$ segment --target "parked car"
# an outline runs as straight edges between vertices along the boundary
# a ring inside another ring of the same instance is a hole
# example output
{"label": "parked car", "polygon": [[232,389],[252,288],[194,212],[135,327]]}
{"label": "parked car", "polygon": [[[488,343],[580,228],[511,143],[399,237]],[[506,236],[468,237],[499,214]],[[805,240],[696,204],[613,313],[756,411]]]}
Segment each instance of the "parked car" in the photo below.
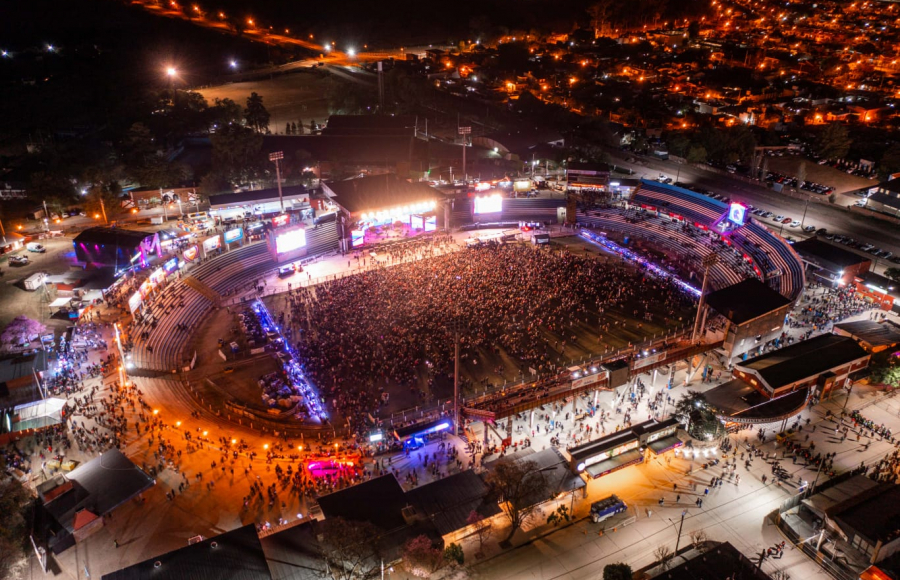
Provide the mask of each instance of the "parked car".
{"label": "parked car", "polygon": [[282,278],[291,276],[295,274],[296,270],[293,264],[289,264],[284,266],[279,267],[278,272],[278,276]]}
{"label": "parked car", "polygon": [[812,225],[808,225],[803,228],[803,231],[810,233],[816,231],[816,227]]}
{"label": "parked car", "polygon": [[34,242],[26,244],[26,249],[31,252],[40,253],[46,253],[46,248],[42,244]]}
{"label": "parked car", "polygon": [[782,221],[786,218],[782,215],[777,215],[772,219],[777,222],[784,222]]}
{"label": "parked car", "polygon": [[796,221],[792,219],[794,218],[786,217],[781,220],[782,225],[783,224],[788,224],[794,221]]}
{"label": "parked car", "polygon": [[12,256],[7,260],[11,266],[23,266],[29,264],[29,259],[25,256]]}
{"label": "parked car", "polygon": [[794,220],[789,223],[789,227],[799,227],[801,224],[802,223],[796,220]]}

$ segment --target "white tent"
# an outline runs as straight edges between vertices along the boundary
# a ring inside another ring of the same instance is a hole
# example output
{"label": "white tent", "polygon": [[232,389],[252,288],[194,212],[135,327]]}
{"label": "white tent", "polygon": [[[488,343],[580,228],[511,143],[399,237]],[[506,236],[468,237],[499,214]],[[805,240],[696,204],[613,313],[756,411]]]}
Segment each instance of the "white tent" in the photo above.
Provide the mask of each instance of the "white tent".
{"label": "white tent", "polygon": [[55,398],[48,399],[25,404],[14,407],[13,416],[13,422],[11,426],[11,431],[22,431],[30,429],[37,429],[58,424],[63,422],[62,411],[66,404],[65,399]]}

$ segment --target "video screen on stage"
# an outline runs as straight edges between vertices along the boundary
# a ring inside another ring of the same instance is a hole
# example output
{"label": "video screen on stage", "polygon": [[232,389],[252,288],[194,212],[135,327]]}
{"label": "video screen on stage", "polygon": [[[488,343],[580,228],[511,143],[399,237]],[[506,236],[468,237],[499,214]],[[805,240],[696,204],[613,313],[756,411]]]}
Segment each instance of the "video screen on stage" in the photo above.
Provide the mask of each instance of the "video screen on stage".
{"label": "video screen on stage", "polygon": [[276,252],[280,254],[292,251],[306,246],[306,238],[305,229],[299,228],[276,234],[275,240],[276,244]]}
{"label": "video screen on stage", "polygon": [[436,230],[436,216],[431,216],[426,218],[424,230],[427,232],[434,231]]}
{"label": "video screen on stage", "polygon": [[746,207],[738,203],[731,203],[730,208],[728,216],[728,220],[737,225],[744,225],[745,219]]}
{"label": "video screen on stage", "polygon": [[476,197],[474,199],[474,214],[480,214],[497,213],[502,212],[503,201],[503,197],[499,195],[490,195],[492,196]]}
{"label": "video screen on stage", "polygon": [[365,241],[365,232],[362,230],[351,230],[351,247],[357,247],[363,245]]}

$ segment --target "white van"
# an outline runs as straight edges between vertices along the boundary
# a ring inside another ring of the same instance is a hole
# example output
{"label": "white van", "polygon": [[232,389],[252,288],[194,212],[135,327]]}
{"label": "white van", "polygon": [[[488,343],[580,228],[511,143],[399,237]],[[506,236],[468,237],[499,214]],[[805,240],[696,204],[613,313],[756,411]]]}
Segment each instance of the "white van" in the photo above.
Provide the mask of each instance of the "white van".
{"label": "white van", "polygon": [[40,253],[45,253],[46,249],[41,243],[31,242],[26,245],[26,249],[31,252]]}

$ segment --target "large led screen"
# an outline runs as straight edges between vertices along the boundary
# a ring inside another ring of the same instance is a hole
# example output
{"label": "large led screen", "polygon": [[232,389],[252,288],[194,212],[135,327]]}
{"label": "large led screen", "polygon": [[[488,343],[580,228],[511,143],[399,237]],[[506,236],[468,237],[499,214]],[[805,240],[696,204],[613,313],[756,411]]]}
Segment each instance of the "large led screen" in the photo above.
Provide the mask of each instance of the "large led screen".
{"label": "large led screen", "polygon": [[292,251],[306,246],[306,240],[305,229],[299,228],[292,230],[283,232],[277,234],[275,239],[276,243],[276,252],[280,254]]}
{"label": "large led screen", "polygon": [[479,214],[498,213],[502,211],[503,197],[499,195],[491,195],[493,196],[477,197],[474,198],[474,213]]}
{"label": "large led screen", "polygon": [[740,204],[736,203],[731,203],[730,208],[728,216],[728,220],[737,225],[744,225],[745,221],[745,217],[746,207]]}

